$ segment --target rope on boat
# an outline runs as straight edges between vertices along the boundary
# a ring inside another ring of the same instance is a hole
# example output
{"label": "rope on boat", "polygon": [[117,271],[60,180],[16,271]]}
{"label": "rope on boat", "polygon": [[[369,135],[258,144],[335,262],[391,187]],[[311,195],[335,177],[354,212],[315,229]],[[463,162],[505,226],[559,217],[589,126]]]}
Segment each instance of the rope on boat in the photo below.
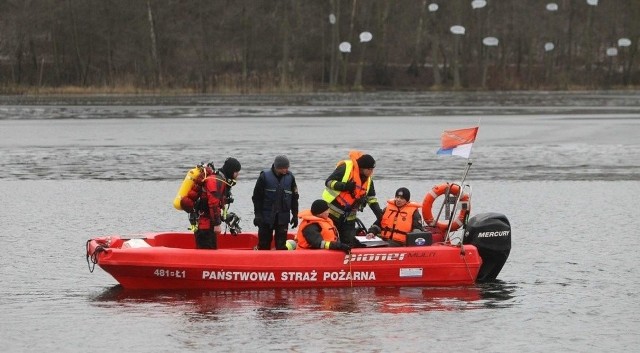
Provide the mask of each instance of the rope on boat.
{"label": "rope on boat", "polygon": [[460,244],[460,254],[462,257],[465,264],[465,266],[467,270],[467,272],[471,280],[474,281],[474,279],[470,271],[469,265],[468,265],[465,254],[464,246],[461,242]]}
{"label": "rope on boat", "polygon": [[454,238],[453,238],[449,236],[448,238],[443,241],[443,243],[453,245],[452,240],[458,239],[459,243],[460,251],[460,256],[461,256],[463,260],[468,274],[471,280],[474,281],[474,277],[472,275],[470,271],[470,268],[468,264],[466,259],[464,246],[463,241],[464,240],[458,237]]}
{"label": "rope on boat", "polygon": [[89,254],[89,245],[92,240],[91,239],[87,241],[86,246],[86,257],[90,273],[92,273],[93,272],[98,261],[97,257],[100,252],[106,251],[106,247],[102,245],[98,245],[93,253]]}
{"label": "rope on boat", "polygon": [[353,279],[352,266],[351,255],[351,251],[350,249],[348,254],[350,258],[349,261],[349,266],[350,284],[351,288],[353,289]]}

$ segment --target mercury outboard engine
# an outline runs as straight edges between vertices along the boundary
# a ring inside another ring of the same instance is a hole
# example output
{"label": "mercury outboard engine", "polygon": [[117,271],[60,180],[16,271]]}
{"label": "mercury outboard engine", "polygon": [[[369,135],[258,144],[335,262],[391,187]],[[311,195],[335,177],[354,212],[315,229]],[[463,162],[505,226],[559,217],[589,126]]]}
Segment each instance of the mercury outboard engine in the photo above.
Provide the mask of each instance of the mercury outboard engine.
{"label": "mercury outboard engine", "polygon": [[485,282],[495,280],[506,261],[509,255],[511,247],[511,229],[509,220],[503,214],[491,212],[475,215],[469,219],[464,236],[463,244],[473,244],[478,250],[483,262],[478,274],[477,282]]}

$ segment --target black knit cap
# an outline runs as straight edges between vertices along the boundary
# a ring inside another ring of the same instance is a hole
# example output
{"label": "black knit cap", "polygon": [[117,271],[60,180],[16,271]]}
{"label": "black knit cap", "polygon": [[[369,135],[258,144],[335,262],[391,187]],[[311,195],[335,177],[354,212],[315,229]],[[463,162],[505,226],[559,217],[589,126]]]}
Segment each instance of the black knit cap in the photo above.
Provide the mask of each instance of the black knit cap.
{"label": "black knit cap", "polygon": [[407,188],[403,187],[400,188],[395,191],[395,196],[398,197],[398,196],[403,198],[404,200],[409,201],[410,199],[410,192]]}
{"label": "black knit cap", "polygon": [[311,208],[311,213],[316,216],[326,211],[329,207],[326,201],[322,200],[323,199],[318,199],[313,202]]}
{"label": "black knit cap", "polygon": [[273,164],[275,169],[288,168],[289,168],[290,164],[289,159],[284,155],[279,155],[277,156],[276,156]]}
{"label": "black knit cap", "polygon": [[231,178],[233,177],[233,173],[238,172],[241,170],[241,165],[240,163],[237,159],[230,157],[225,160],[223,167],[221,169],[227,178]]}
{"label": "black knit cap", "polygon": [[365,154],[356,160],[360,169],[366,169],[375,168],[375,160],[372,156],[368,154]]}

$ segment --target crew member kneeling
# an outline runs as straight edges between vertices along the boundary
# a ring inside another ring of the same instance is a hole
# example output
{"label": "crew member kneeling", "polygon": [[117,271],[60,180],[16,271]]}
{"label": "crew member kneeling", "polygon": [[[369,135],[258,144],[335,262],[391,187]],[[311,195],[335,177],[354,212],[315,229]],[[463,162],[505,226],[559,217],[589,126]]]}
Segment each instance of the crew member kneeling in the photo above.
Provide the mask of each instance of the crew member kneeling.
{"label": "crew member kneeling", "polygon": [[337,231],[333,223],[329,217],[329,207],[326,201],[320,199],[313,202],[310,210],[304,210],[298,215],[302,220],[296,235],[297,249],[322,249],[341,250],[348,254],[352,248],[348,245],[340,242]]}

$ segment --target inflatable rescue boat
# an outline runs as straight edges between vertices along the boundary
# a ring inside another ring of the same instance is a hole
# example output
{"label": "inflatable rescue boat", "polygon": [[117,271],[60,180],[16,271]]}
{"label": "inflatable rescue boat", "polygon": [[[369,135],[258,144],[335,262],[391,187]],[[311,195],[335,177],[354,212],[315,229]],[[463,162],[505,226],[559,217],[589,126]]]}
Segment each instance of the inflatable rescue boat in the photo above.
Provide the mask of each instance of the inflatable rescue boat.
{"label": "inflatable rescue boat", "polygon": [[[86,257],[91,272],[96,264],[109,274],[126,289],[179,289],[244,290],[278,288],[450,286],[462,286],[495,280],[507,259],[511,248],[511,228],[508,219],[500,213],[482,213],[470,218],[469,196],[459,195],[460,188],[439,186],[431,190],[423,203],[423,216],[428,225],[425,232],[407,235],[407,247],[388,247],[383,241],[363,241],[364,247],[354,248],[348,254],[337,250],[297,249],[293,251],[255,251],[258,240],[257,233],[245,233],[218,235],[218,250],[195,249],[195,240],[192,232],[174,232],[152,233],[134,239],[115,235],[92,238],[86,242]],[[431,207],[434,199],[442,195],[455,197],[454,203],[463,205],[457,214],[455,205],[448,221],[439,220],[442,209],[433,217]],[[460,228],[465,233],[458,238],[451,237],[451,230]]]}

